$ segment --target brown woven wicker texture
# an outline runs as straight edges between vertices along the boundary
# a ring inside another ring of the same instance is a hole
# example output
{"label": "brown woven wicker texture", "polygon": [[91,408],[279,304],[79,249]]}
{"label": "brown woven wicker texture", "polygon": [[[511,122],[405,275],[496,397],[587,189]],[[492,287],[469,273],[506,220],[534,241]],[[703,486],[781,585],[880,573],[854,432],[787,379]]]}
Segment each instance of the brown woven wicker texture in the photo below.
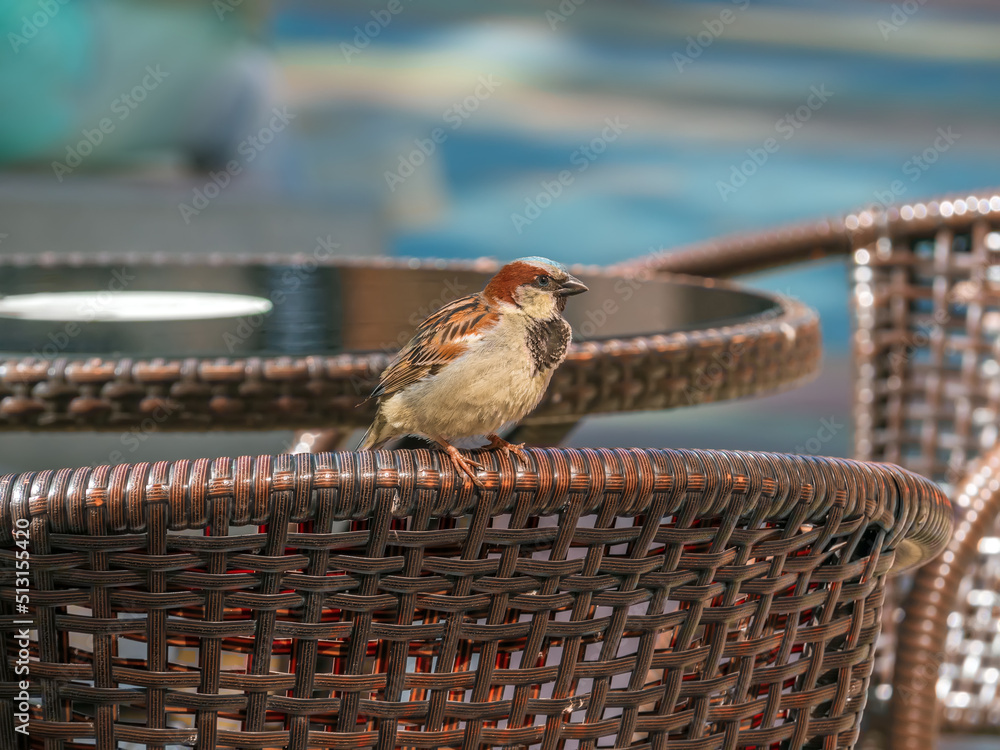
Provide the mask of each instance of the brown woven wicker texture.
{"label": "brown woven wicker texture", "polygon": [[[328,295],[344,296],[343,352],[331,355],[269,356],[132,357],[107,354],[56,357],[0,352],[0,429],[161,430],[347,428],[368,426],[374,416],[375,402],[363,403],[392,355],[382,345],[406,340],[418,320],[413,311],[434,309],[441,305],[442,281],[456,279],[467,292],[483,288],[491,263],[408,264],[370,261],[371,267],[339,261],[321,267],[355,273],[343,286],[366,282],[369,296],[332,287]],[[597,329],[593,339],[572,343],[567,359],[556,372],[541,405],[525,421],[526,426],[572,424],[587,414],[662,409],[754,395],[787,387],[814,376],[822,353],[817,313],[797,301],[748,292],[720,283],[688,278],[654,279],[638,283],[600,271],[585,268],[581,273],[593,291],[577,302],[577,332]],[[754,297],[758,311],[735,319],[676,331],[657,326],[666,309],[685,287],[693,295]],[[114,262],[101,258],[49,259],[41,268],[60,275],[104,265],[115,271],[120,266],[223,279],[249,274],[262,259],[243,259],[229,265],[189,270],[197,259],[124,257]],[[38,266],[38,259],[0,257],[0,275],[6,266]],[[605,323],[599,327],[579,312],[591,306]],[[379,272],[391,276],[382,287],[371,281]],[[374,294],[388,310],[372,310]],[[396,315],[399,326],[388,323]]]}
{"label": "brown woven wicker texture", "polygon": [[859,459],[895,462],[941,483],[956,500],[960,533],[938,561],[917,573],[912,593],[904,603],[905,619],[900,631],[890,727],[892,747],[927,750],[934,746],[937,691],[942,691],[943,731],[997,731],[1000,726],[1000,655],[996,646],[998,591],[1000,587],[1000,482],[996,479],[998,427],[1000,423],[1000,190],[859,212],[842,220],[825,221],[690,247],[673,255],[634,260],[629,272],[649,266],[673,272],[735,274],[828,255],[850,254],[855,322],[855,454]]}
{"label": "brown woven wicker texture", "polygon": [[[991,532],[1000,507],[995,478],[984,484],[981,471],[972,464],[996,446],[1000,407],[1000,198],[941,201],[931,206],[905,206],[879,223],[877,235],[855,249],[852,273],[856,327],[854,351],[857,370],[855,408],[855,454],[860,458],[895,462],[941,483],[956,501],[960,526],[979,529],[955,540],[947,559],[918,575],[904,605],[906,618],[898,636],[891,719],[894,747],[930,749],[939,690],[943,707],[941,729],[950,733],[1000,728],[1000,652],[996,647],[996,586],[1000,564],[998,535]],[[972,500],[983,503],[980,509],[971,508]],[[982,495],[968,494],[970,484]]]}
{"label": "brown woven wicker texture", "polygon": [[952,731],[979,731],[1000,725],[1000,701],[997,697],[1000,657],[997,653],[998,611],[1000,532],[1000,448],[993,448],[973,469],[955,500],[959,514],[954,534],[944,553],[918,573],[906,601],[907,616],[899,626],[891,718],[895,731],[892,736],[895,748],[933,750],[939,689],[943,696],[945,724]]}
{"label": "brown woven wicker texture", "polygon": [[996,443],[1000,402],[1000,233],[1000,210],[989,216],[970,215],[964,226],[909,227],[905,221],[888,224],[871,240],[854,251],[853,290],[856,321],[855,356],[858,373],[855,421],[855,451],[859,457],[893,461],[931,478],[952,484],[963,475],[971,460]]}
{"label": "brown woven wicker texture", "polygon": [[[936,486],[897,467],[823,458],[712,451],[531,449],[531,467],[517,468],[497,453],[482,453],[487,489],[480,493],[431,451],[305,454],[171,462],[11,475],[0,478],[2,608],[2,695],[15,696],[12,530],[27,523],[32,552],[31,613],[38,630],[31,643],[32,743],[45,748],[189,745],[244,748],[629,747],[638,748],[851,747],[855,741],[872,665],[887,572],[926,561],[944,545],[951,532],[951,508]],[[13,730],[12,701],[0,702],[0,746],[27,745]]]}

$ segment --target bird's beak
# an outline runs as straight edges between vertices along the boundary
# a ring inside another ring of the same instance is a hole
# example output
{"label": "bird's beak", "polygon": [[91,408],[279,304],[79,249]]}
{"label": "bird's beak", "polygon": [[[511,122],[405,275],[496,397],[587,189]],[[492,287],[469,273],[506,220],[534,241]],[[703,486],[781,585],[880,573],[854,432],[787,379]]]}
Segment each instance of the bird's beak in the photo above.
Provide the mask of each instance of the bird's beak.
{"label": "bird's beak", "polygon": [[566,297],[582,293],[588,291],[588,287],[572,275],[568,275],[566,279],[561,283],[560,287],[556,292],[556,296]]}

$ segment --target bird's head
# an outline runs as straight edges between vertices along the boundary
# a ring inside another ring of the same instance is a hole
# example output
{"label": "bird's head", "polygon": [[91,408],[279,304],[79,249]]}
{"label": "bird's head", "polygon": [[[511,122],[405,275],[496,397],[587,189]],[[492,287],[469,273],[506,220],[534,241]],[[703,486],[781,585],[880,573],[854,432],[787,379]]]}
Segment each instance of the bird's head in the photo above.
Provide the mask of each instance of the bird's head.
{"label": "bird's head", "polygon": [[587,291],[587,287],[567,271],[562,264],[540,257],[527,257],[518,259],[504,266],[490,281],[484,291],[484,295],[493,302],[509,304],[533,318],[544,320],[554,317],[565,309],[567,297]]}

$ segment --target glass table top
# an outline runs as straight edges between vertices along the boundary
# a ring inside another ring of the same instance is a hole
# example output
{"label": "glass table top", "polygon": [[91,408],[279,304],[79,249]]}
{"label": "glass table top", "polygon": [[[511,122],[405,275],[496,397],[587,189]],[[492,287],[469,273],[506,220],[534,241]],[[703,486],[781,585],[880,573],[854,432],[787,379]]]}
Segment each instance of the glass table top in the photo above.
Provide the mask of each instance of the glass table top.
{"label": "glass table top", "polygon": [[[393,352],[408,341],[416,326],[428,315],[451,300],[482,290],[495,268],[491,262],[452,264],[385,262],[331,264],[296,260],[213,263],[201,261],[156,263],[141,261],[6,265],[0,268],[0,355],[48,359],[95,357],[220,357],[332,355],[345,352]],[[737,323],[778,309],[776,301],[768,296],[694,280],[611,276],[594,271],[578,274],[591,290],[570,300],[566,312],[577,341],[593,341],[714,328]]]}

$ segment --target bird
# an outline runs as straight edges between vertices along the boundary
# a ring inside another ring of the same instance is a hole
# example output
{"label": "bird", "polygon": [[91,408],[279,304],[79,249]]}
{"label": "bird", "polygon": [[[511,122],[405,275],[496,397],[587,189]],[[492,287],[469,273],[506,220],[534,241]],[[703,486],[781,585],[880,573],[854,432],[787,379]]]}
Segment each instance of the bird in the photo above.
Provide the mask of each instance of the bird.
{"label": "bird", "polygon": [[540,257],[523,257],[504,265],[480,292],[451,301],[426,318],[380,376],[379,384],[367,399],[377,399],[377,414],[358,447],[362,450],[375,450],[397,437],[415,434],[429,439],[445,451],[454,467],[479,487],[484,487],[474,470],[483,468],[451,443],[462,438],[484,436],[491,442],[487,447],[526,461],[523,444],[511,444],[497,434],[504,426],[519,422],[539,404],[557,367],[565,360],[573,331],[563,315],[569,297],[589,290],[559,262]]}

